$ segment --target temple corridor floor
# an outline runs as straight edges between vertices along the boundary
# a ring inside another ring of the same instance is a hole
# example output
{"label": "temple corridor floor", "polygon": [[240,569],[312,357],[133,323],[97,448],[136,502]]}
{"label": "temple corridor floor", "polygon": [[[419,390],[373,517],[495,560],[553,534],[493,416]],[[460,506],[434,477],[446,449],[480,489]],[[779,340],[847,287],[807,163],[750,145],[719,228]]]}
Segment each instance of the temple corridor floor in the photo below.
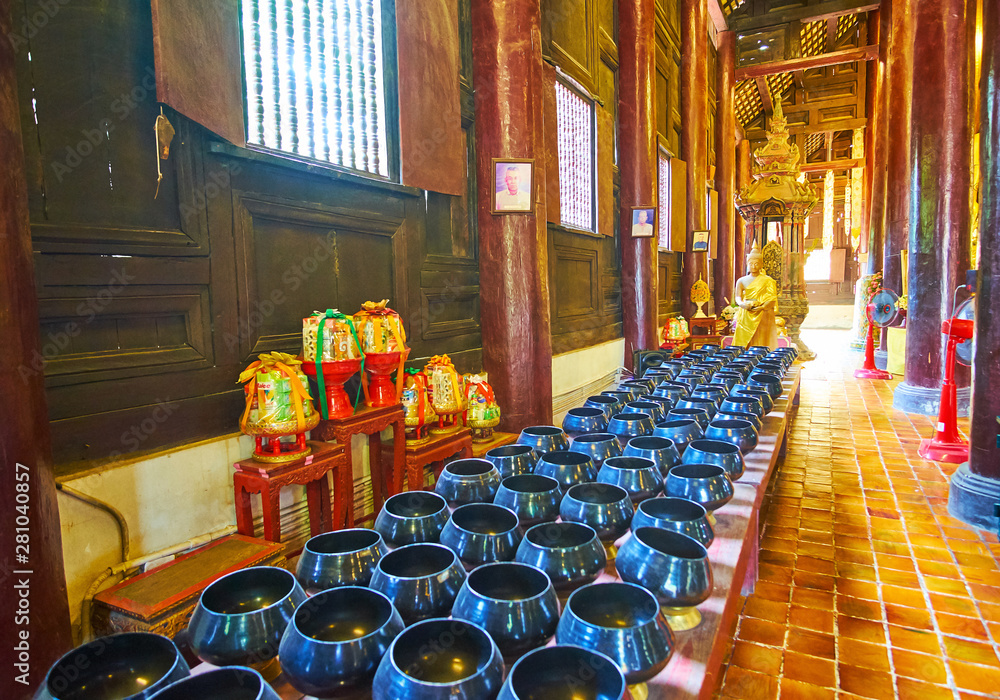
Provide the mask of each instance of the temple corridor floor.
{"label": "temple corridor floor", "polygon": [[[786,456],[772,480],[771,503],[762,527],[759,581],[754,594],[745,599],[719,697],[750,699],[897,698],[901,700],[1000,697],[1000,547],[995,533],[973,529],[947,514],[948,479],[956,465],[923,461],[917,454],[920,438],[932,435],[935,418],[903,414],[892,409],[893,382],[855,380],[851,373],[861,358],[846,351],[849,332],[813,331],[802,336],[821,356],[803,370],[800,407],[791,429]],[[968,419],[960,419],[960,428],[967,431]]]}

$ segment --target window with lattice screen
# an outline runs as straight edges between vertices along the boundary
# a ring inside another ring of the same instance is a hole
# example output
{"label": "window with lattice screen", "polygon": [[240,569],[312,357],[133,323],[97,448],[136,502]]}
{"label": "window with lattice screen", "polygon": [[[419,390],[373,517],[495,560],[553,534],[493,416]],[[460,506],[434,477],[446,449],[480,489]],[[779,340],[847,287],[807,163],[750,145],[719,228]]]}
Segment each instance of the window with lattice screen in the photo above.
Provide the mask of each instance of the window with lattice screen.
{"label": "window with lattice screen", "polygon": [[561,224],[568,227],[590,231],[595,231],[595,122],[594,103],[558,80],[555,87],[558,134],[560,209]]}
{"label": "window with lattice screen", "polygon": [[386,123],[385,75],[383,69],[383,20],[380,0],[241,0],[247,117],[247,142],[263,147],[384,177],[389,175]]}
{"label": "window with lattice screen", "polygon": [[670,232],[670,203],[671,199],[670,166],[669,156],[661,150],[658,155],[658,230],[659,248],[671,249]]}

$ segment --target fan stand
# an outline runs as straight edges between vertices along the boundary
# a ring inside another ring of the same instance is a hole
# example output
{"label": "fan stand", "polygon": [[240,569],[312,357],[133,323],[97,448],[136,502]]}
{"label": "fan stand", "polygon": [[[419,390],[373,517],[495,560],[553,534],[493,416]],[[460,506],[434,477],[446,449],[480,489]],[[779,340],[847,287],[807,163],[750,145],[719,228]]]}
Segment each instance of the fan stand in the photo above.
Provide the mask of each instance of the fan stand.
{"label": "fan stand", "polygon": [[946,353],[944,381],[942,385],[938,420],[934,439],[922,439],[918,454],[925,459],[953,463],[962,463],[968,461],[969,445],[960,435],[957,428],[957,387],[955,381],[956,348],[959,343],[972,337],[973,333],[973,321],[965,319],[951,318],[943,322],[942,331],[948,338]]}
{"label": "fan stand", "polygon": [[855,370],[854,377],[861,379],[874,379],[889,380],[893,378],[892,374],[884,370],[878,369],[875,364],[874,355],[874,333],[875,323],[873,319],[874,304],[870,303],[866,306],[866,315],[868,319],[868,327],[865,348],[865,357],[863,367]]}

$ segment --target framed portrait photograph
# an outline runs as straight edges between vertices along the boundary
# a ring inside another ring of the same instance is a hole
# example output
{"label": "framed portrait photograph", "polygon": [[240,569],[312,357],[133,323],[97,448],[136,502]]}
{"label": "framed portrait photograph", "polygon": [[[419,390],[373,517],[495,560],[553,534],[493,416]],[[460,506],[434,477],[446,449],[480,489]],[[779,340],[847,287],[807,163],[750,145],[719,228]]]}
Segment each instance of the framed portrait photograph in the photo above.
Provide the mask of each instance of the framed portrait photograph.
{"label": "framed portrait photograph", "polygon": [[491,214],[532,213],[534,205],[533,189],[534,185],[534,161],[530,159],[499,159],[494,158],[492,162],[494,174],[493,194]]}
{"label": "framed portrait photograph", "polygon": [[657,231],[656,220],[656,207],[644,206],[642,207],[632,207],[632,220],[631,233],[632,237],[651,237],[655,236]]}
{"label": "framed portrait photograph", "polygon": [[693,235],[692,252],[709,252],[710,233],[709,229],[702,231],[692,231]]}

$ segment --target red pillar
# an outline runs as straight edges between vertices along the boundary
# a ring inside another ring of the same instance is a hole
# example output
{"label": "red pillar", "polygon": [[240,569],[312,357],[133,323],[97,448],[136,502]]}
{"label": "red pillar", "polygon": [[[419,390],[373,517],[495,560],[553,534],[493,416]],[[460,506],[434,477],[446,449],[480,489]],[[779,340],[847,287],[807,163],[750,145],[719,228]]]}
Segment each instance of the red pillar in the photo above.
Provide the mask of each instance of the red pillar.
{"label": "red pillar", "polygon": [[[4,349],[0,356],[0,392],[6,405],[0,425],[0,504],[4,524],[0,529],[0,580],[4,587],[2,599],[2,653],[4,673],[0,676],[0,697],[14,700],[31,697],[51,664],[72,647],[60,527],[52,468],[49,420],[42,374],[22,371],[39,352],[39,327],[18,98],[14,44],[0,40],[0,153],[4,154],[4,165],[0,177],[0,332]],[[0,36],[10,36],[12,29],[10,0],[0,0]],[[27,667],[18,668],[19,654],[14,647],[27,639]],[[27,616],[17,614],[22,597],[27,595]]]}
{"label": "red pillar", "polygon": [[[499,403],[503,408],[502,429],[516,432],[526,425],[551,423],[552,414],[550,310],[548,286],[543,125],[543,91],[539,0],[473,0],[471,9],[475,94],[481,308],[483,361]],[[534,212],[530,214],[490,214],[495,191],[492,158],[534,158]]]}
{"label": "red pillar", "polygon": [[997,518],[993,512],[994,505],[1000,502],[1000,450],[997,443],[997,418],[1000,414],[1000,325],[1000,265],[1000,84],[1000,7],[994,2],[983,2],[983,41],[980,87],[980,169],[981,173],[980,250],[975,328],[976,340],[972,372],[971,424],[969,461],[961,465],[952,477],[949,498],[949,513],[979,527],[997,530]]}
{"label": "red pillar", "polygon": [[866,79],[866,111],[870,120],[866,133],[865,156],[866,160],[865,191],[866,202],[862,235],[867,242],[868,260],[864,274],[873,274],[883,270],[884,226],[886,172],[886,152],[885,63],[888,51],[888,23],[891,13],[889,6],[893,0],[883,0],[883,11],[877,10],[869,13],[869,43],[876,41],[879,47],[879,57],[877,61],[868,61]]}
{"label": "red pillar", "polygon": [[682,0],[681,55],[681,113],[683,128],[681,140],[681,156],[687,163],[687,223],[686,252],[683,256],[681,288],[683,314],[689,318],[697,308],[690,300],[690,288],[701,277],[706,278],[708,253],[691,253],[694,230],[706,230],[707,145],[708,45],[707,7],[703,0]]}
{"label": "red pillar", "polygon": [[620,239],[623,324],[625,343],[624,366],[632,366],[634,350],[657,348],[658,344],[657,260],[657,238],[632,238],[631,233],[631,206],[655,206],[657,193],[656,181],[657,167],[654,102],[655,88],[655,9],[654,0],[618,0],[619,40],[619,118],[618,160],[620,167]]}
{"label": "red pillar", "polygon": [[[914,3],[913,34],[913,86],[911,105],[910,174],[911,217],[909,222],[908,299],[906,362],[905,379],[894,391],[894,407],[908,412],[932,415],[938,414],[946,345],[941,330],[942,321],[951,316],[953,291],[963,277],[969,261],[969,190],[970,178],[969,91],[968,67],[969,51],[965,0]],[[968,391],[959,392],[959,407],[968,409]]]}
{"label": "red pillar", "polygon": [[891,28],[888,34],[889,43],[886,76],[886,114],[891,110],[892,118],[885,119],[887,132],[886,144],[885,229],[883,268],[884,286],[902,295],[901,250],[907,246],[910,184],[909,179],[910,110],[910,99],[912,80],[912,0],[887,0],[881,11],[890,15]]}
{"label": "red pillar", "polygon": [[731,31],[718,33],[717,79],[716,86],[717,103],[715,143],[716,147],[716,164],[715,183],[718,196],[718,234],[714,286],[715,309],[720,309],[727,298],[732,302],[734,283],[734,246],[735,212],[734,197],[736,160],[735,131],[736,125],[734,100],[735,80],[735,34]]}
{"label": "red pillar", "polygon": [[[741,191],[752,182],[751,165],[751,152],[749,139],[744,138],[737,144],[737,165],[736,169],[737,191]],[[744,218],[740,215],[737,219],[736,233],[734,239],[734,280],[746,274],[745,266],[747,226]]]}

